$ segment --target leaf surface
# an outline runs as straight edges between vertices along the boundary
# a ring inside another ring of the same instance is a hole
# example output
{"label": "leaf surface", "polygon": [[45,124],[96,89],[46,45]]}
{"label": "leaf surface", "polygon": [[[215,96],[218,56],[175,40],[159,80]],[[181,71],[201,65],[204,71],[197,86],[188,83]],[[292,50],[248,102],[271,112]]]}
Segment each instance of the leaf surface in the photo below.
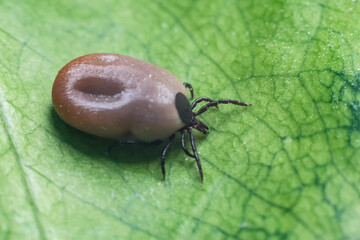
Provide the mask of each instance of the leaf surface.
{"label": "leaf surface", "polygon": [[[319,1],[211,1],[117,1],[113,0],[93,1],[15,1],[0,1],[0,235],[0,239],[248,239],[360,239],[360,91],[360,14],[359,1]],[[167,158],[167,180],[163,182],[159,163],[163,146],[140,145],[122,145],[107,157],[106,150],[110,141],[83,133],[66,125],[53,110],[51,100],[52,83],[59,69],[72,59],[93,52],[109,52],[127,55],[147,61],[167,69],[183,81],[193,84],[195,97],[206,96],[214,99],[231,98],[254,104],[248,108],[226,105],[208,111],[199,118],[210,126],[210,133],[206,137],[196,134],[196,142],[204,172],[204,184],[201,184],[195,162],[182,152],[178,137]]]}

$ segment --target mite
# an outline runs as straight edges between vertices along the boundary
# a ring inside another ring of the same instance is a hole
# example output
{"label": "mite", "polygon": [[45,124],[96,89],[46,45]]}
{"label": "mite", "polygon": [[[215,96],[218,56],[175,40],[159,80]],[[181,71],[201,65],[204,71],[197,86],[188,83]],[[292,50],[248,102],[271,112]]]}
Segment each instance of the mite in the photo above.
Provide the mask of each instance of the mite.
{"label": "mite", "polygon": [[[213,100],[206,97],[197,98],[190,105],[186,88],[188,88],[193,99],[193,87],[187,83],[181,83],[174,75],[158,66],[128,56],[105,53],[95,53],[79,57],[71,61],[60,70],[54,82],[52,90],[52,99],[54,108],[58,115],[68,124],[82,131],[101,137],[113,139],[119,142],[133,143],[142,142],[150,143],[155,141],[168,139],[168,143],[163,151],[161,159],[162,176],[165,180],[165,160],[167,152],[174,141],[175,134],[180,131],[181,137],[181,147],[188,156],[195,159],[203,183],[203,172],[195,144],[193,130],[195,129],[206,135],[209,131],[208,125],[196,118],[211,107],[216,107],[220,104],[233,104],[243,106],[251,106],[240,101],[229,99]],[[186,132],[188,133],[192,150],[191,152],[186,148],[185,137]],[[192,111],[200,102],[206,102],[198,111]]]}

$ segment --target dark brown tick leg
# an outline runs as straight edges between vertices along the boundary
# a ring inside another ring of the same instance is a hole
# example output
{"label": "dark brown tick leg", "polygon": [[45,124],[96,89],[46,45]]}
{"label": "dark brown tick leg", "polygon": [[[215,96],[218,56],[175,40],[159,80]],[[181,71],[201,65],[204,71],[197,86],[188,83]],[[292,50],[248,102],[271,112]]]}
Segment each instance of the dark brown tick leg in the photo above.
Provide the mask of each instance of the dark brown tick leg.
{"label": "dark brown tick leg", "polygon": [[194,158],[195,158],[195,156],[189,152],[187,148],[186,149],[185,140],[185,134],[184,130],[180,130],[181,136],[181,145],[183,150],[189,157]]}
{"label": "dark brown tick leg", "polygon": [[192,111],[196,106],[197,104],[204,101],[209,102],[215,102],[215,101],[209,98],[205,97],[201,97],[199,98],[198,98],[192,102],[191,107]]}
{"label": "dark brown tick leg", "polygon": [[167,145],[163,151],[162,157],[161,160],[161,165],[163,177],[163,180],[165,180],[165,174],[166,176],[165,169],[165,162],[166,154],[171,145],[173,144],[174,140],[175,134],[174,134],[170,136],[169,141]]}
{"label": "dark brown tick leg", "polygon": [[190,135],[190,140],[192,148],[196,161],[199,172],[200,174],[202,184],[203,182],[203,174],[201,165],[200,161],[196,148],[194,140],[194,136],[192,131],[190,127],[188,128],[187,129],[187,130]]}
{"label": "dark brown tick leg", "polygon": [[183,85],[184,85],[186,89],[187,87],[190,91],[191,95],[191,99],[193,99],[194,96],[193,89],[192,85],[188,83],[184,82]]}
{"label": "dark brown tick leg", "polygon": [[250,106],[253,104],[247,104],[236,100],[230,99],[222,99],[220,100],[214,101],[207,104],[200,108],[198,112],[193,115],[197,116],[200,115],[206,111],[208,110],[208,108],[216,106],[214,107],[216,107],[220,104],[229,104],[229,103],[242,106]]}
{"label": "dark brown tick leg", "polygon": [[121,144],[127,143],[129,144],[138,143],[135,141],[130,140],[126,140],[118,141],[120,140],[115,140],[111,142],[108,147],[107,154],[110,155],[110,154],[112,150],[112,149]]}

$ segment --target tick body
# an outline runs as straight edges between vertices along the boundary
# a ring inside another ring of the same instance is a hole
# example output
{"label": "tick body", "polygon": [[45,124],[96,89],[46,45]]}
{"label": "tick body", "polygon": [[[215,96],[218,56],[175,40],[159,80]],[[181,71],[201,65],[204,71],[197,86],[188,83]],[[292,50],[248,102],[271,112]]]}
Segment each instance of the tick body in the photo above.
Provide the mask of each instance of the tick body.
{"label": "tick body", "polygon": [[[248,105],[238,101],[229,99],[213,100],[209,98],[198,98],[190,105],[187,95],[186,87],[190,89],[193,96],[191,84],[182,83],[171,73],[159,67],[137,59],[123,55],[102,53],[95,53],[76,58],[64,66],[59,72],[55,80],[52,91],[52,99],[55,110],[66,123],[82,131],[98,136],[128,142],[153,142],[159,140],[170,139],[163,153],[161,160],[162,171],[165,179],[165,158],[167,151],[173,142],[176,131],[181,133],[182,147],[185,153],[196,160],[202,181],[203,177],[200,161],[196,149],[192,129],[195,128],[204,134],[208,133],[209,128],[195,117],[205,112],[208,108],[228,103],[244,106]],[[185,146],[185,132],[189,133],[192,149],[191,153]],[[204,101],[207,103],[196,112],[192,112],[197,104]]]}

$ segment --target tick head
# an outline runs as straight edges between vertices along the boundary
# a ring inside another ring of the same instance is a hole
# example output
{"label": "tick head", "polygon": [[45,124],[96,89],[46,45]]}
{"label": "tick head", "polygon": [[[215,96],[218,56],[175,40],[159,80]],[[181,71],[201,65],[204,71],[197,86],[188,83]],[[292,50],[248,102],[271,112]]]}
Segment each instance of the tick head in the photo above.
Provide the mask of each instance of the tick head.
{"label": "tick head", "polygon": [[195,118],[190,105],[189,101],[185,95],[179,92],[176,94],[175,101],[175,105],[179,115],[180,119],[187,125],[192,125],[192,122],[193,124]]}
{"label": "tick head", "polygon": [[180,119],[187,125],[183,128],[194,128],[198,130],[204,134],[207,134],[209,129],[208,126],[199,120],[195,118],[195,115],[188,100],[186,96],[179,92],[179,93],[176,94],[175,105],[178,112]]}

